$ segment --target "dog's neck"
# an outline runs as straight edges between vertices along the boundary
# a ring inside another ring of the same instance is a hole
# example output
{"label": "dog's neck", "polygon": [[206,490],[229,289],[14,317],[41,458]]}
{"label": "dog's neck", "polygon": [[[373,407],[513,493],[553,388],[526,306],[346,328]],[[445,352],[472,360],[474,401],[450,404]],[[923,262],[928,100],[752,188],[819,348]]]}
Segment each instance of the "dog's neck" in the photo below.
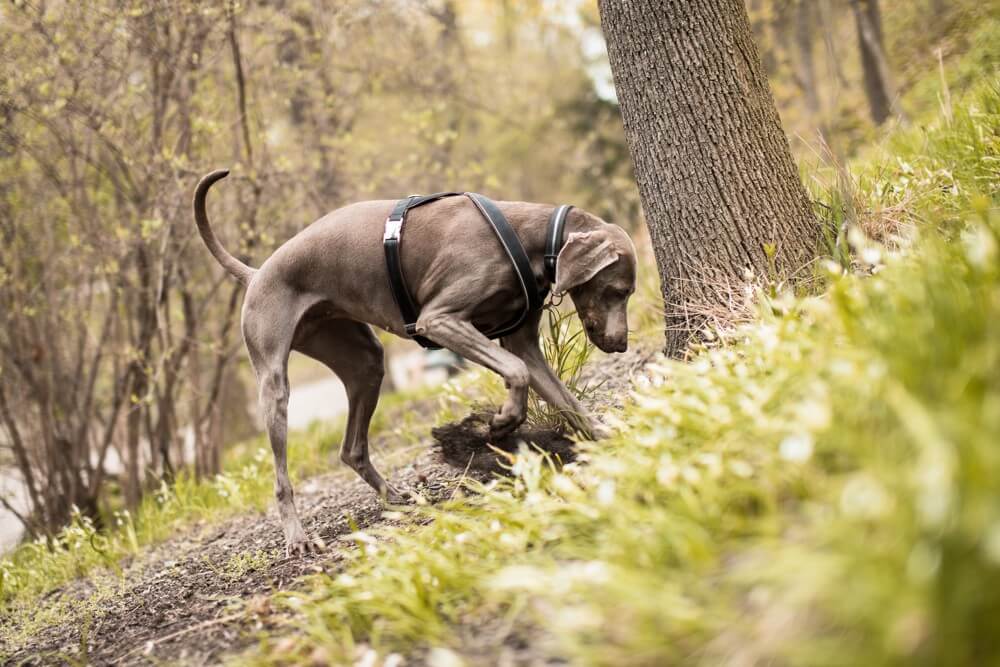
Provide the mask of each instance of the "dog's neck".
{"label": "dog's neck", "polygon": [[[517,230],[525,251],[531,259],[536,276],[541,276],[546,285],[551,286],[545,275],[543,261],[546,250],[546,244],[549,228],[547,215],[543,224],[534,224],[526,225],[527,229],[522,228]],[[573,208],[567,215],[563,230],[563,243],[572,233],[592,231],[605,223],[577,208]]]}

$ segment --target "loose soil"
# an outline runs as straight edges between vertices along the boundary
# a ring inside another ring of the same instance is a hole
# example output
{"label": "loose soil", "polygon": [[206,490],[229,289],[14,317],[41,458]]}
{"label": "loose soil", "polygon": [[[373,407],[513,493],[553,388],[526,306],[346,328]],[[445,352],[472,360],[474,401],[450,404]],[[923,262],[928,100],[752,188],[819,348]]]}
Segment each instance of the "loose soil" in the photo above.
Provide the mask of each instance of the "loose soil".
{"label": "loose soil", "polygon": [[460,422],[447,424],[432,429],[432,434],[443,460],[452,466],[478,472],[505,474],[511,462],[504,454],[514,454],[523,445],[549,453],[557,462],[567,463],[575,459],[573,441],[563,432],[544,428],[522,427],[511,434],[499,439],[490,436],[490,421],[492,412],[474,412]]}
{"label": "loose soil", "polygon": [[[286,558],[276,510],[241,515],[218,523],[192,525],[170,540],[147,548],[121,566],[121,572],[94,572],[46,594],[37,603],[37,619],[50,613],[56,621],[33,634],[19,646],[0,646],[5,664],[156,664],[173,661],[189,665],[216,664],[255,643],[259,635],[276,629],[267,597],[276,591],[294,590],[302,575],[336,571],[346,551],[355,547],[345,536],[357,530],[391,522],[383,517],[384,506],[371,489],[348,471],[341,470],[300,482],[296,488],[296,501],[306,532],[320,537],[328,547],[325,553],[298,558]],[[488,442],[488,413],[477,412],[458,423],[440,426],[421,439],[422,449],[389,432],[372,443],[375,452],[410,446],[414,452],[408,461],[389,473],[394,483],[434,502],[452,496],[464,477],[485,480],[506,470],[506,452],[515,452],[522,441],[549,452],[563,463],[573,459],[572,441],[563,434],[525,427],[498,442]],[[648,349],[599,358],[584,370],[585,380],[602,385],[586,402],[598,413],[623,402],[632,378],[654,354]],[[1,619],[2,636],[17,636],[10,619]],[[434,402],[407,408],[433,411]]]}

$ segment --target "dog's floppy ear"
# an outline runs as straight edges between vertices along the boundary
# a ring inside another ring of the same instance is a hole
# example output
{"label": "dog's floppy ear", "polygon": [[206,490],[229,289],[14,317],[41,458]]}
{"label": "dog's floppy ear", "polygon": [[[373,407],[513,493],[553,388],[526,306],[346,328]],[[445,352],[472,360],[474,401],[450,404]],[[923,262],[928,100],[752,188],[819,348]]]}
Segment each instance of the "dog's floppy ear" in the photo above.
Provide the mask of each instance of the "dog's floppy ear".
{"label": "dog's floppy ear", "polygon": [[571,233],[559,253],[557,259],[554,293],[560,294],[586,282],[595,276],[598,272],[617,261],[619,257],[608,234],[599,231]]}

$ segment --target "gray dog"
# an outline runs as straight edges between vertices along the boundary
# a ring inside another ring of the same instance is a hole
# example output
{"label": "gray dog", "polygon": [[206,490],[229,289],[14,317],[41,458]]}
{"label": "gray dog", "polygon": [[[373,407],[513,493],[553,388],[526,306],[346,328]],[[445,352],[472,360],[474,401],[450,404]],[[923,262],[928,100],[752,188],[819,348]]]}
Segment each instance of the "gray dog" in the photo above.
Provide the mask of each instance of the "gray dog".
{"label": "gray dog", "polygon": [[[247,287],[241,318],[243,335],[259,385],[259,400],[274,455],[277,499],[289,556],[322,548],[322,542],[307,539],[295,508],[286,457],[288,383],[287,362],[292,349],[326,364],[343,382],[350,402],[341,459],[389,502],[403,502],[403,496],[382,478],[368,457],[368,430],[384,374],[382,348],[369,324],[405,337],[404,323],[392,297],[382,246],[383,223],[396,202],[386,200],[355,203],[325,215],[281,246],[256,271],[228,253],[211,230],[204,201],[211,185],[229,173],[217,170],[200,180],[193,200],[199,235],[218,262]],[[528,385],[548,403],[569,415],[574,427],[587,437],[602,438],[606,431],[567,390],[546,362],[538,346],[539,312],[531,313],[524,326],[495,345],[482,333],[499,327],[524,310],[524,298],[513,268],[493,231],[466,197],[451,197],[411,211],[407,216],[402,265],[414,298],[421,306],[416,333],[502,376],[510,393],[491,423],[491,434],[500,437],[516,429],[525,420]],[[624,352],[627,347],[627,301],[635,289],[636,257],[633,242],[622,229],[575,208],[566,219],[565,242],[558,255],[553,292],[570,294],[590,340],[605,352]],[[552,206],[519,202],[497,202],[529,256],[539,287],[548,286],[543,267],[546,225]]]}

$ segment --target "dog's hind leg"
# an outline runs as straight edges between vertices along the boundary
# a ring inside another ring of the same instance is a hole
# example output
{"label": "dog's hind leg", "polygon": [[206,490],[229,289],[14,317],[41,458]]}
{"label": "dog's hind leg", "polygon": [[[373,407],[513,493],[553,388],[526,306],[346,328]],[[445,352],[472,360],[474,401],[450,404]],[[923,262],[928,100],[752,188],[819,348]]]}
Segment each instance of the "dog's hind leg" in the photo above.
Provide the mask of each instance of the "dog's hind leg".
{"label": "dog's hind leg", "polygon": [[287,460],[287,409],[289,390],[287,363],[298,318],[281,312],[277,317],[274,313],[256,312],[253,301],[248,297],[244,312],[243,325],[244,337],[259,385],[259,404],[273,453],[275,474],[275,493],[286,543],[286,553],[290,556],[323,550],[322,542],[308,539],[303,529],[294,504],[294,494],[288,473]]}
{"label": "dog's hind leg", "polygon": [[296,341],[295,349],[323,363],[339,377],[345,386],[349,403],[347,424],[340,454],[341,460],[353,469],[386,500],[393,503],[403,502],[403,496],[382,477],[370,461],[368,446],[368,432],[371,418],[377,404],[384,373],[384,359],[382,346],[368,324],[346,320],[330,320],[318,323],[302,341]]}

